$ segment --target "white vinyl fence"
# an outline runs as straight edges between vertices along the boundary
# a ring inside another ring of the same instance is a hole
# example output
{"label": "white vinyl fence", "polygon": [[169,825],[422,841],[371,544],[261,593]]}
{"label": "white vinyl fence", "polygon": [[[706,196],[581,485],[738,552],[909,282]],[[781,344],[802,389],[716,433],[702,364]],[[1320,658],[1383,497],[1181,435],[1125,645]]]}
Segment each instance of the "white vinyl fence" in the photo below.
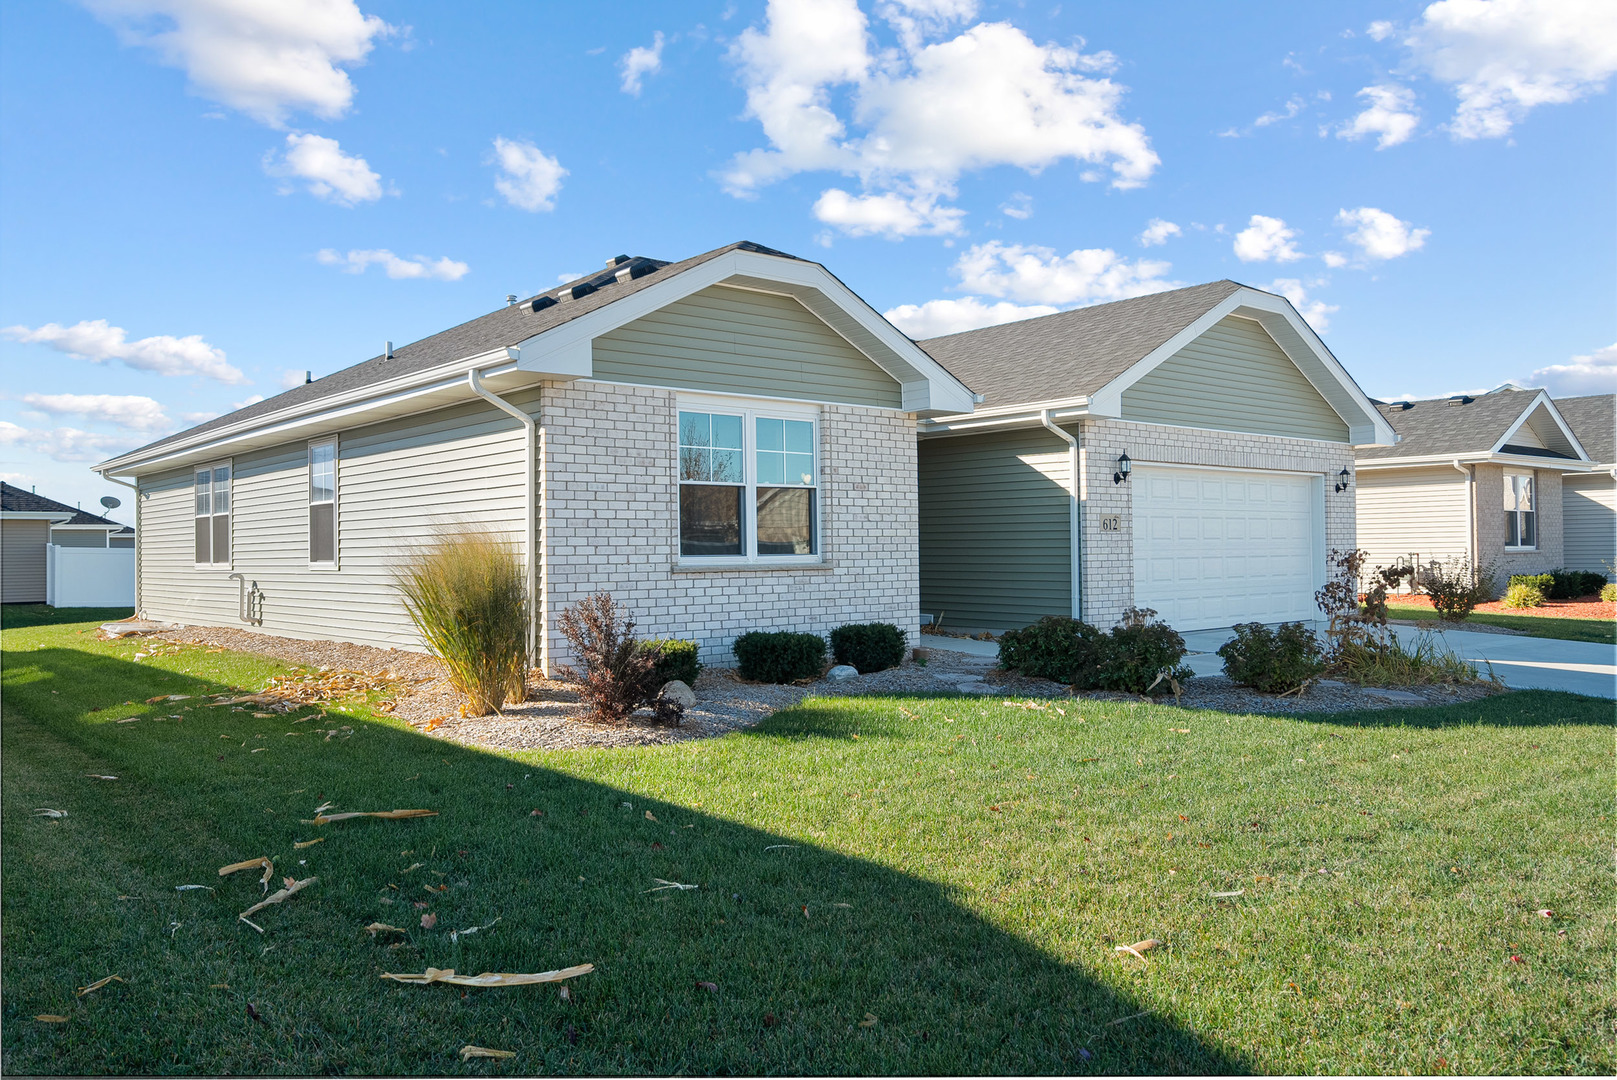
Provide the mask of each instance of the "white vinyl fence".
{"label": "white vinyl fence", "polygon": [[57,607],[133,607],[135,603],[135,552],[133,548],[75,548],[49,544],[46,548],[46,604]]}

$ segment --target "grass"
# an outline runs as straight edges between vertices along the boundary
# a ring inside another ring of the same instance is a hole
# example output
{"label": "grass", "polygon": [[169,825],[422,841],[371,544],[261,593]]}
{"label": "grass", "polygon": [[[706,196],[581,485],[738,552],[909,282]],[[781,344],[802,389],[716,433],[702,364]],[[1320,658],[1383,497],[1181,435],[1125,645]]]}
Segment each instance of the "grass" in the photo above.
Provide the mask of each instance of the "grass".
{"label": "grass", "polygon": [[[1617,645],[1617,621],[1474,612],[1463,623],[1443,625],[1457,629],[1465,629],[1467,623],[1478,623],[1509,628],[1530,636]],[[1393,619],[1419,621],[1437,621],[1437,612],[1427,607],[1402,607],[1389,604],[1389,616]]]}
{"label": "grass", "polygon": [[[1529,691],[1444,708],[1285,719],[1121,703],[1065,704],[1066,714],[971,698],[812,699],[745,734],[659,748],[494,755],[430,739],[360,708],[337,723],[144,699],[259,685],[282,667],[263,658],[193,649],[132,661],[139,642],[101,643],[71,624],[5,630],[0,815],[4,827],[2,1065],[7,1073],[202,1072],[527,1073],[1612,1072],[1613,887],[1610,875],[1613,746],[1610,702]],[[381,971],[529,971],[595,962],[564,1003],[551,987],[472,991],[383,983]],[[256,917],[262,937],[234,917],[261,895],[252,874],[218,878],[217,866],[262,854],[318,884]],[[326,799],[345,809],[433,808],[438,818],[302,825]],[[517,1051],[509,1062],[459,1062],[466,1043]],[[395,948],[360,929],[374,919],[413,929]],[[1150,936],[1167,942],[1143,964],[1113,949]],[[127,980],[80,999],[73,989],[115,972]],[[649,893],[659,877],[702,887]],[[502,921],[457,943],[446,932]],[[70,811],[54,822],[30,815],[39,806]]]}

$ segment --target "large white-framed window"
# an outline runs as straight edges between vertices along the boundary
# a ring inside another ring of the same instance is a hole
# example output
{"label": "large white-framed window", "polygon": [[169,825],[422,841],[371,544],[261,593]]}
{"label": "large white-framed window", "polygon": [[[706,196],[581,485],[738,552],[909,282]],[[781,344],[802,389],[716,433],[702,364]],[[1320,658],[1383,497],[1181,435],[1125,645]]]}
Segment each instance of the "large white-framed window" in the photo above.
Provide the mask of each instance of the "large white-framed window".
{"label": "large white-framed window", "polygon": [[1505,519],[1505,549],[1510,550],[1532,550],[1537,548],[1536,507],[1536,494],[1533,472],[1506,470],[1503,479],[1503,500]]}
{"label": "large white-framed window", "polygon": [[768,402],[729,403],[720,399],[681,398],[678,409],[679,556],[682,563],[733,561],[770,565],[820,561],[818,409]]}
{"label": "large white-framed window", "polygon": [[309,486],[308,491],[308,554],[311,569],[337,569],[337,440],[333,439],[311,441],[308,445]]}
{"label": "large white-framed window", "polygon": [[231,566],[232,462],[227,460],[195,467],[194,472],[194,549],[196,566],[214,568]]}

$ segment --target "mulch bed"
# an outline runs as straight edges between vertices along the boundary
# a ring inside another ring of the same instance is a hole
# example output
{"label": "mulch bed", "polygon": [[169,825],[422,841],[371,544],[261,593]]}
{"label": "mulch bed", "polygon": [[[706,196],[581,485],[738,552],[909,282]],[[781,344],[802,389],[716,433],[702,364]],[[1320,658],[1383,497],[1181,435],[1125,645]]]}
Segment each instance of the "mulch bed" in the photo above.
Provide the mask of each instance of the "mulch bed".
{"label": "mulch bed", "polygon": [[[1617,602],[1602,601],[1595,597],[1585,597],[1575,600],[1548,600],[1538,607],[1525,609],[1510,608],[1498,601],[1481,604],[1474,609],[1475,613],[1497,614],[1517,616],[1585,619],[1610,621],[1617,620]],[[1407,607],[1433,609],[1430,598],[1423,595],[1389,597],[1389,607]]]}

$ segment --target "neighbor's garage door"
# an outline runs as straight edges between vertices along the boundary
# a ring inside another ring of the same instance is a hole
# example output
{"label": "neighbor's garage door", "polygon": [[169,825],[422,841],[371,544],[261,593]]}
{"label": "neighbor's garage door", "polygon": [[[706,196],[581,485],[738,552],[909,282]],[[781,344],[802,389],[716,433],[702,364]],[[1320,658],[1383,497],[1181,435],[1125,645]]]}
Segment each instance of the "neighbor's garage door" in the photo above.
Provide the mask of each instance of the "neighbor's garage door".
{"label": "neighbor's garage door", "polygon": [[1226,627],[1243,622],[1276,622],[1319,618],[1313,594],[1324,579],[1321,481],[1317,477],[1249,471],[1223,471],[1139,465],[1133,470],[1135,605],[1155,609],[1163,621],[1180,630]]}

